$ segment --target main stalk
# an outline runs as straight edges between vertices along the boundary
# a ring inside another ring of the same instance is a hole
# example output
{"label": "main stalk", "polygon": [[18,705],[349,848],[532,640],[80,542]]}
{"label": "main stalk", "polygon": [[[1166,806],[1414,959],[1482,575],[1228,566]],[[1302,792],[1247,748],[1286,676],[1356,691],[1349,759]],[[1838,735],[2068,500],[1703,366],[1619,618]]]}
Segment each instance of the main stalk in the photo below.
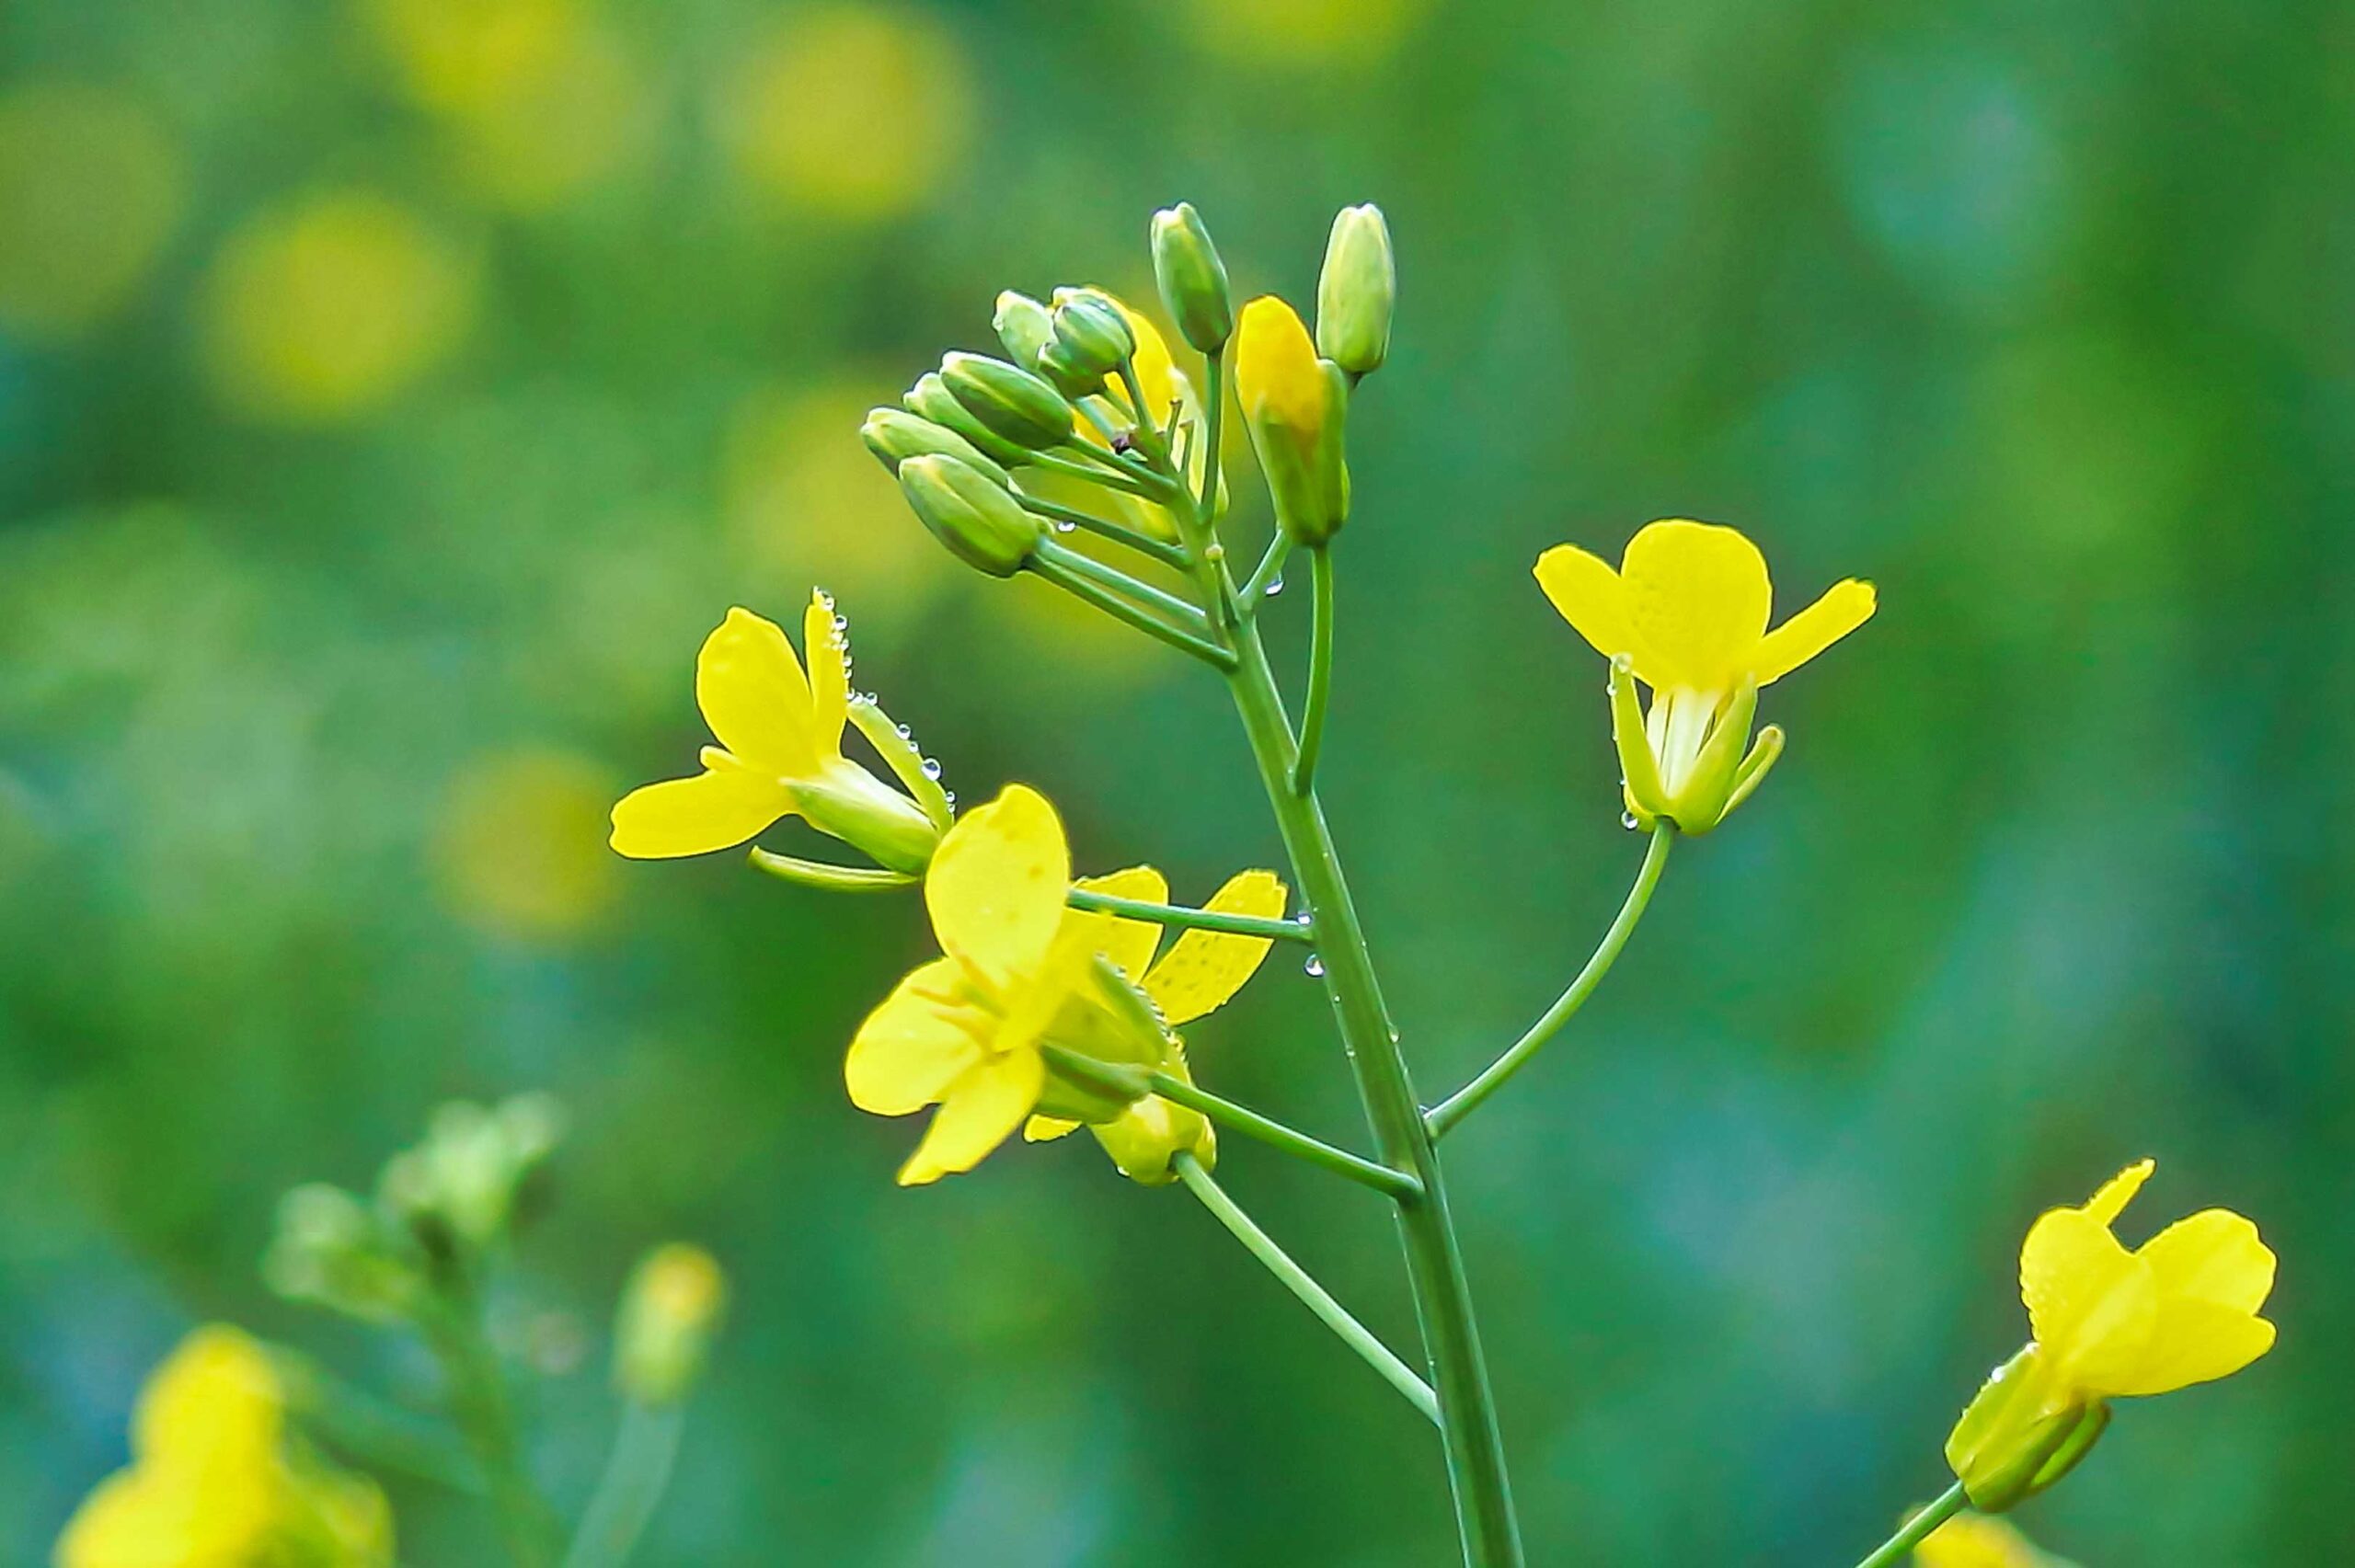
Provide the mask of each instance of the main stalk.
{"label": "main stalk", "polygon": [[1524,1557],[1511,1496],[1500,1434],[1465,1276],[1436,1153],[1385,1008],[1354,907],[1315,792],[1293,789],[1297,758],[1279,692],[1253,617],[1241,614],[1231,630],[1239,661],[1227,677],[1304,898],[1314,919],[1324,978],[1382,1160],[1419,1178],[1422,1196],[1399,1200],[1398,1221],[1437,1396],[1449,1478],[1466,1568],[1522,1568]]}

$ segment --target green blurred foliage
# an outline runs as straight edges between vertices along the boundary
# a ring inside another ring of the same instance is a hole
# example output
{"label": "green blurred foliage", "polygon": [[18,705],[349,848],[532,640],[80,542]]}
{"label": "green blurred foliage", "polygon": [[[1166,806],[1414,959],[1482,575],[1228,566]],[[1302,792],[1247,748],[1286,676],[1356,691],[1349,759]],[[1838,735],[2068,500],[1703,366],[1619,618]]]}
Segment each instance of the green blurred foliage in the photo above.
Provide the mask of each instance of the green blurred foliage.
{"label": "green blurred foliage", "polygon": [[[1182,195],[1202,207],[1242,289],[1308,301],[1331,212],[1379,200],[1398,239],[1403,293],[1392,360],[1351,415],[1357,511],[1341,548],[1340,678],[1323,779],[1426,1093],[1452,1088],[1553,996],[1631,876],[1596,661],[1543,603],[1527,567],[1563,538],[1610,553],[1658,514],[1735,521],[1764,544],[1790,608],[1844,574],[1879,582],[1881,616],[1767,700],[1791,752],[1738,820],[1679,857],[1630,956],[1571,1034],[1448,1150],[1537,1562],[1845,1562],[1943,1481],[1936,1449],[1953,1413],[2023,1333],[2011,1270],[2025,1224],[2144,1152],[2161,1160],[2148,1219],[2221,1202],[2257,1217],[2284,1259],[2280,1350],[2239,1379],[2124,1411],[2098,1456],[2024,1522],[2089,1564],[2306,1564],[2351,1559],[2343,1392],[2355,1374],[2349,1138],[2350,636],[2355,19],[2319,1],[1570,4],[1250,0],[867,6],[572,0],[23,0],[0,22],[0,1558],[36,1562],[75,1497],[115,1463],[138,1378],[190,1320],[227,1317],[416,1397],[423,1361],[269,1299],[254,1272],[277,1193],[305,1179],[360,1185],[442,1097],[553,1089],[578,1118],[506,1322],[547,1370],[538,1461],[568,1505],[592,1482],[610,1413],[597,1341],[631,1259],[672,1234],[711,1246],[736,1300],[649,1562],[1431,1564],[1451,1551],[1432,1437],[1173,1189],[1133,1189],[1084,1140],[1016,1150],[922,1193],[890,1184],[916,1129],[853,1112],[837,1065],[854,1024],[927,943],[913,899],[829,900],[710,863],[625,865],[602,848],[604,804],[693,757],[692,650],[730,602],[789,617],[815,580],[839,593],[871,687],[976,800],[1017,777],[1057,797],[1090,870],[1152,858],[1191,897],[1276,849],[1215,683],[1023,582],[969,581],[901,511],[854,429],[948,346],[985,347],[994,292],[1093,280],[1146,298],[1145,217]],[[1212,1083],[1338,1136],[1357,1124],[1315,988],[1281,961],[1193,1043]],[[1386,1223],[1371,1198],[1229,1140],[1230,1187],[1388,1335],[1412,1335]],[[424,1490],[396,1488],[408,1562],[481,1561],[481,1521]]]}

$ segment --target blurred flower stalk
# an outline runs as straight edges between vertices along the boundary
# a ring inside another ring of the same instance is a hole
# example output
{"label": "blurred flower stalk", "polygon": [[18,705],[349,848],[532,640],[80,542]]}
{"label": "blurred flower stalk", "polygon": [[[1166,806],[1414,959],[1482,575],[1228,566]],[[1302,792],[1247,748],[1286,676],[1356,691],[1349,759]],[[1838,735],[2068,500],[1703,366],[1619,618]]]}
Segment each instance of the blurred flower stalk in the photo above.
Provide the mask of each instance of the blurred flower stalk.
{"label": "blurred flower stalk", "polygon": [[626,1562],[661,1497],[678,1446],[685,1401],[699,1379],[727,1296],[719,1265],[699,1248],[673,1242],[649,1252],[628,1279],[616,1312],[613,1377],[622,1408],[606,1471],[569,1532],[534,1478],[512,1356],[493,1325],[519,1221],[534,1204],[534,1175],[559,1141],[563,1117],[548,1096],[524,1093],[490,1107],[457,1101],[437,1110],[424,1139],[385,1162],[370,1197],[321,1183],[286,1193],[262,1270],[277,1294],[424,1344],[440,1375],[438,1409],[414,1409],[351,1385],[309,1357],[217,1323],[194,1330],[150,1378],[132,1421],[132,1464],[89,1494],[57,1543],[58,1568],[389,1568],[396,1562],[393,1512],[375,1482],[331,1462],[327,1452],[479,1498],[495,1513],[510,1561],[524,1568],[614,1568]]}
{"label": "blurred flower stalk", "polygon": [[[1564,619],[1603,659],[1626,824],[1647,845],[1621,912],[1554,1004],[1467,1084],[1425,1109],[1394,1026],[1316,788],[1335,667],[1336,560],[1352,512],[1349,410],[1390,357],[1398,276],[1387,221],[1372,204],[1345,209],[1332,224],[1311,324],[1273,294],[1235,304],[1225,266],[1200,213],[1183,203],[1155,215],[1149,238],[1163,320],[1096,284],[998,294],[992,318],[1004,355],[950,352],[859,431],[919,521],[957,560],[993,578],[1031,578],[1200,665],[1229,690],[1291,867],[1241,871],[1201,907],[1171,902],[1167,879],[1151,865],[1080,876],[1063,820],[1043,792],[1017,782],[961,817],[934,762],[850,681],[846,620],[822,592],[811,598],[798,656],[780,626],[732,608],[695,661],[695,698],[716,738],[699,775],[636,790],[614,808],[612,845],[624,855],[660,859],[741,845],[794,815],[854,852],[850,860],[751,850],[758,867],[822,890],[920,888],[940,954],[913,968],[857,1028],[844,1067],[851,1102],[879,1116],[932,1115],[897,1179],[913,1186],[972,1170],[1015,1136],[1051,1141],[1085,1125],[1130,1181],[1183,1187],[1439,1431],[1465,1564],[1513,1568],[1525,1562],[1494,1398],[1437,1145],[1532,1062],[1599,987],[1647,910],[1675,841],[1713,833],[1755,796],[1786,747],[1778,727],[1754,727],[1762,692],[1864,625],[1878,604],[1870,583],[1844,580],[1777,625],[1765,557],[1737,530],[1683,519],[1654,521],[1635,533],[1617,567],[1571,544],[1544,553],[1534,576]],[[2091,1451],[2113,1401],[2225,1375],[2266,1351],[2272,1258],[2245,1219],[2211,1209],[2129,1253],[2108,1229],[2150,1168],[2135,1165],[2087,1205],[2039,1220],[2021,1260],[2034,1340],[1970,1406],[1947,1446],[1956,1486],[1912,1516],[1866,1563],[2046,1562],[1996,1515],[2056,1482]],[[1211,1091],[1177,1032],[1231,1000],[1279,944],[1293,944],[1326,990],[1371,1130],[1371,1153],[1342,1148]],[[1254,1221],[1213,1177],[1219,1130],[1255,1139],[1372,1190],[1394,1208],[1423,1343],[1414,1363],[1387,1347]],[[1308,557],[1309,655],[1296,694],[1286,694],[1260,629],[1293,555]],[[1275,522],[1249,571],[1223,472],[1238,418]],[[710,1294],[691,1272],[652,1289],[685,1304]],[[844,753],[846,728],[856,727],[881,770]]]}

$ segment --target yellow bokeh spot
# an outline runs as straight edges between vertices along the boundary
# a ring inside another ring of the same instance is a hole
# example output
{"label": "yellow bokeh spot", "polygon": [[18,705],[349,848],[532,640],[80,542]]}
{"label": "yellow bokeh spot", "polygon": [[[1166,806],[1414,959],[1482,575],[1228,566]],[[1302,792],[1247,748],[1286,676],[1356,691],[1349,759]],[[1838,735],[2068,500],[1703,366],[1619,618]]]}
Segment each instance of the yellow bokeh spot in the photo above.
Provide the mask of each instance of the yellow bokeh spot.
{"label": "yellow bokeh spot", "polygon": [[868,380],[832,386],[764,389],[744,399],[731,421],[723,464],[723,503],[737,570],[778,598],[817,583],[833,591],[867,631],[869,647],[887,641],[945,584],[956,564],[910,513],[890,474],[863,447],[856,431],[883,381]]}
{"label": "yellow bokeh spot", "polygon": [[465,921],[490,934],[531,943],[557,943],[576,937],[592,928],[612,904],[616,890],[615,862],[606,851],[607,810],[616,781],[583,756],[551,748],[530,746],[500,750],[474,759],[451,782],[435,825],[432,848],[440,887],[448,905]]}
{"label": "yellow bokeh spot", "polygon": [[1393,54],[1426,10],[1428,0],[1189,0],[1185,9],[1195,38],[1206,51],[1238,64],[1287,69],[1371,63]]}
{"label": "yellow bokeh spot", "polygon": [[599,17],[569,0],[370,0],[366,12],[410,99],[440,120],[460,169],[475,189],[499,204],[524,212],[552,208],[626,166],[644,147],[650,123],[643,74],[620,40]]}
{"label": "yellow bokeh spot", "polygon": [[0,324],[32,335],[63,336],[87,327],[123,304],[151,270],[182,210],[186,193],[181,156],[168,135],[138,100],[115,89],[65,82],[17,86],[0,97]]}
{"label": "yellow bokeh spot", "polygon": [[964,54],[943,27],[920,14],[877,7],[836,6],[798,15],[745,58],[729,96],[727,128],[738,169],[752,184],[787,205],[851,223],[888,220],[918,207],[945,179],[973,132],[973,95]]}
{"label": "yellow bokeh spot", "polygon": [[205,361],[217,391],[230,406],[254,418],[293,424],[327,424],[360,417],[390,401],[448,356],[471,323],[474,286],[472,267],[408,211],[385,198],[359,189],[322,193],[258,215],[231,235],[212,268],[202,302]]}

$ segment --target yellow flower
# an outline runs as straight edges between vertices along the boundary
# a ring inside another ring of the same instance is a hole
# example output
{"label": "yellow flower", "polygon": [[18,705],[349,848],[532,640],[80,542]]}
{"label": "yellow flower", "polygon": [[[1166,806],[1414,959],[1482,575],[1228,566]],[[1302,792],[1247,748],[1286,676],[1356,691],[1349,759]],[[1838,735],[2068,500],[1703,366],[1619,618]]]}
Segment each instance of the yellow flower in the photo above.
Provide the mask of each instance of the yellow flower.
{"label": "yellow flower", "polygon": [[1995,1511],[2058,1479],[2097,1436],[2108,1400],[2161,1393],[2227,1376],[2266,1354],[2275,1341],[2274,1324],[2257,1314],[2275,1281],[2276,1261],[2249,1219],[2223,1209],[2209,1209],[2177,1222],[2132,1252],[2120,1245],[2110,1227],[2154,1168],[2148,1159],[2121,1171],[2084,1207],[2051,1209],[2033,1225],[2021,1250],[2021,1289],[2034,1336],[2029,1346],[1984,1387],[1948,1437],[1946,1456],[1982,1510]]}
{"label": "yellow flower", "polygon": [[[1153,922],[1115,916],[1109,921],[1101,955],[1136,982],[1171,1028],[1193,1022],[1226,1003],[1256,972],[1272,945],[1271,939],[1198,930],[1187,931],[1155,961],[1163,928]],[[1156,1096],[1146,1096],[1091,1129],[1123,1174],[1149,1185],[1174,1181],[1169,1161],[1179,1150],[1190,1151],[1207,1169],[1216,1164],[1214,1130],[1201,1114]],[[1229,879],[1204,907],[1214,911],[1274,919],[1284,915],[1290,889],[1269,871],[1250,869]],[[1113,897],[1155,903],[1167,902],[1166,878],[1152,866],[1140,866],[1078,882],[1078,887]],[[1032,1142],[1060,1138],[1080,1125],[1075,1121],[1033,1116],[1024,1132]],[[1180,1042],[1163,1070],[1191,1083]]]}
{"label": "yellow flower", "polygon": [[1350,487],[1341,439],[1348,399],[1339,371],[1320,359],[1307,329],[1291,305],[1271,294],[1252,300],[1242,310],[1234,341],[1234,372],[1238,404],[1282,528],[1299,544],[1314,545],[1327,542],[1347,518]]}
{"label": "yellow flower", "polygon": [[1246,419],[1274,418],[1296,431],[1314,431],[1323,421],[1326,410],[1326,384],[1312,336],[1292,308],[1278,296],[1267,295],[1254,299],[1244,306],[1235,339],[1235,373],[1238,401]]}
{"label": "yellow flower", "polygon": [[[872,704],[850,702],[847,637],[828,597],[814,592],[803,624],[811,665],[808,678],[779,626],[741,608],[733,608],[699,650],[696,670],[697,704],[720,745],[702,750],[703,773],[645,786],[630,793],[613,808],[612,848],[631,858],[672,858],[743,844],[786,816],[799,814],[814,827],[859,848],[892,872],[917,874],[931,858],[941,827],[921,806],[841,753],[844,725],[867,717]],[[903,747],[883,752],[897,771]]]}
{"label": "yellow flower", "polygon": [[2067,1564],[2036,1548],[2023,1534],[2001,1520],[1966,1514],[1947,1520],[1913,1551],[1918,1568],[2068,1568]]}
{"label": "yellow flower", "polygon": [[67,1525],[55,1548],[57,1568],[243,1568],[264,1562],[313,1563],[327,1568],[377,1568],[394,1560],[389,1508],[373,1483],[286,1452],[283,1389],[263,1348],[235,1328],[215,1324],[193,1331],[149,1379],[132,1423],[133,1464],[96,1487]]}
{"label": "yellow flower", "polygon": [[1109,917],[1068,909],[1069,852],[1060,819],[1042,795],[1018,784],[964,818],[942,839],[925,882],[925,903],[945,956],[921,965],[861,1024],[845,1060],[845,1082],[854,1104],[877,1115],[900,1116],[939,1105],[925,1138],[899,1174],[901,1185],[922,1185],[973,1167],[1038,1109],[1070,1119],[1109,1120],[1126,1104],[1060,1082],[1050,1071],[1040,1047],[1051,1040],[1091,1059],[1159,1068],[1169,1055],[1168,1038],[1134,987],[1096,956],[1107,946]]}
{"label": "yellow flower", "polygon": [[[1648,523],[1628,544],[1619,570],[1574,545],[1559,545],[1540,555],[1534,572],[1557,612],[1613,664],[1614,714],[1629,809],[1646,825],[1664,817],[1687,834],[1708,831],[1753,790],[1780,751],[1781,730],[1769,726],[1744,757],[1757,691],[1805,663],[1870,618],[1876,607],[1872,585],[1848,578],[1770,632],[1771,586],[1765,562],[1754,544],[1734,529],[1682,520]],[[1637,715],[1630,675],[1653,689],[1648,715]]]}

